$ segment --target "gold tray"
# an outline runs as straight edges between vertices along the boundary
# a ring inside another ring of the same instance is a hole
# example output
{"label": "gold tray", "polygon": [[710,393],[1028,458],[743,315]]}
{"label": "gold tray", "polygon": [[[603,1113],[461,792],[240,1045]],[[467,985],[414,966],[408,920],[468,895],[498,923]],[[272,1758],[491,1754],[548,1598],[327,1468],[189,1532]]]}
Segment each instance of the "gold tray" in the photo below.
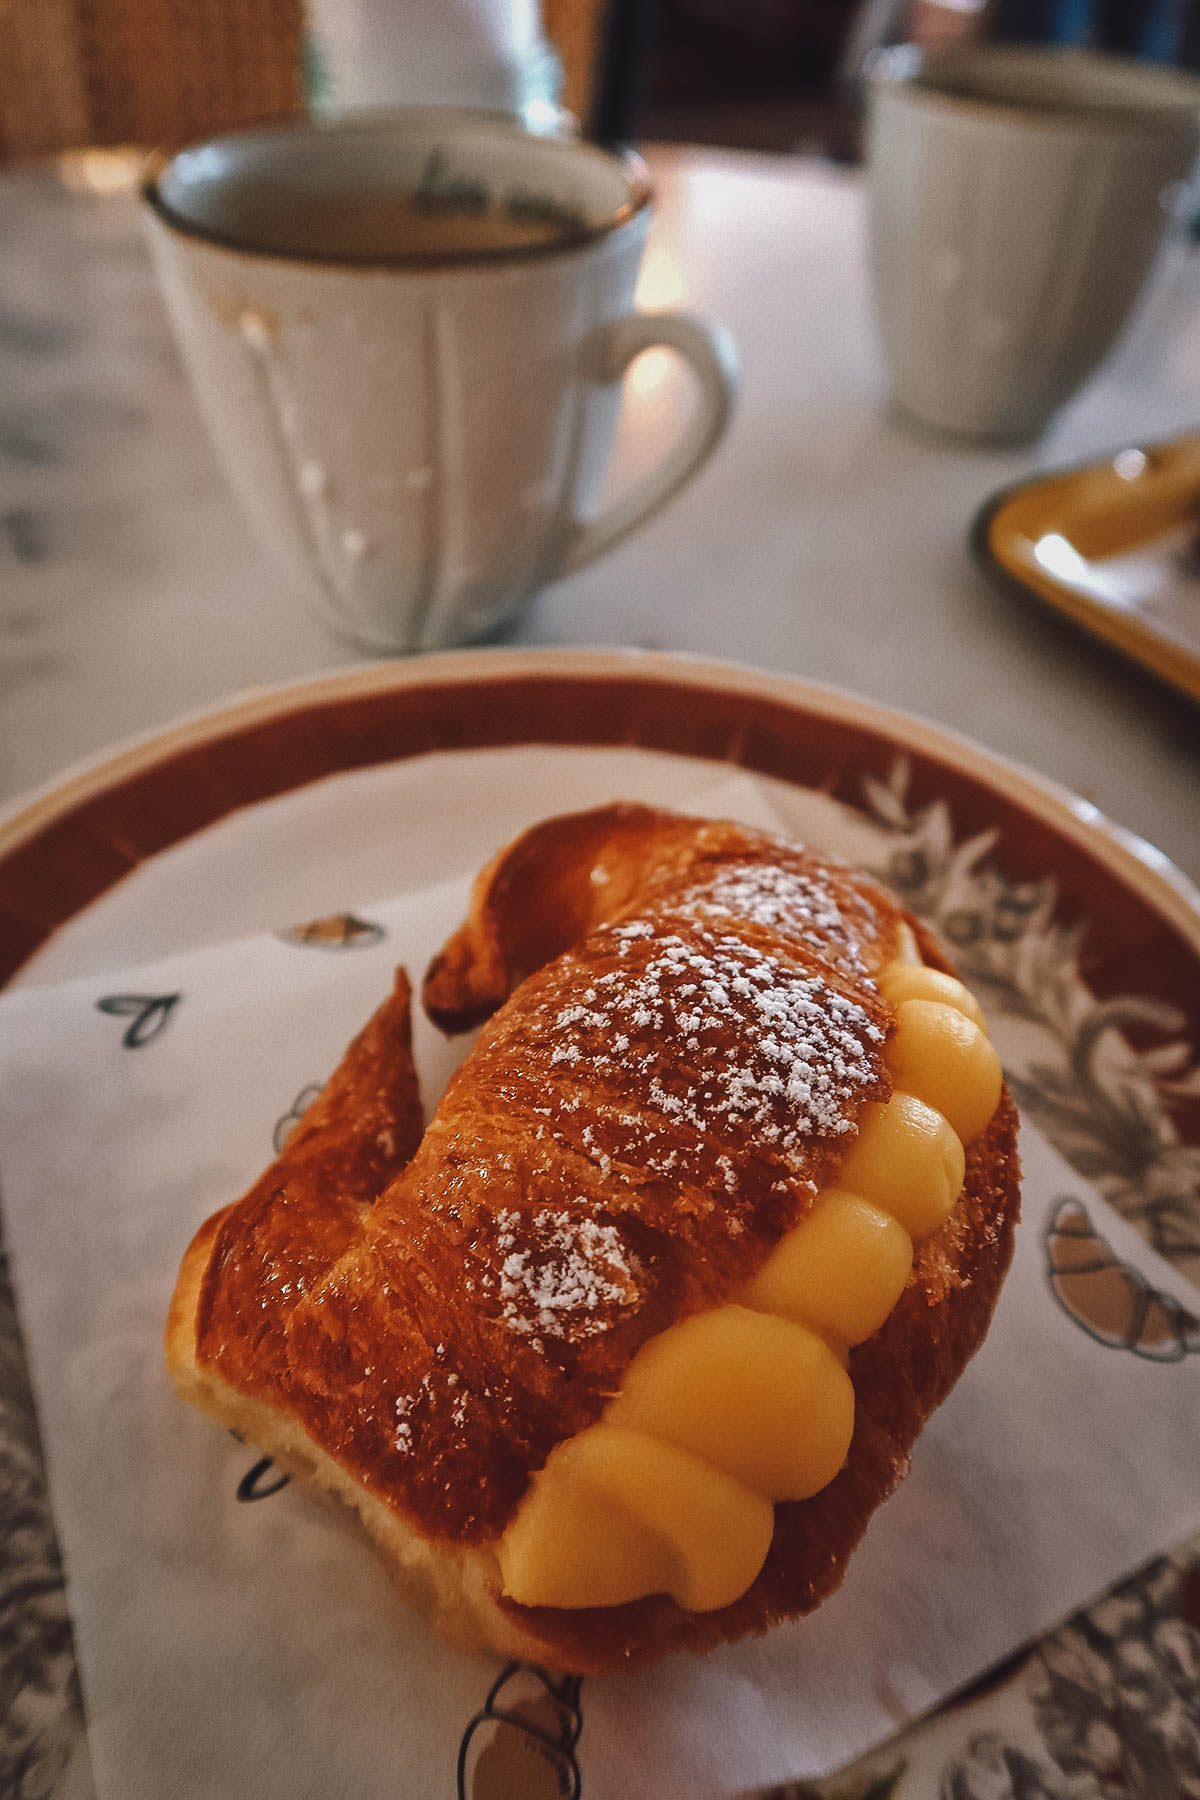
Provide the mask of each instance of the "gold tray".
{"label": "gold tray", "polygon": [[1023,481],[988,500],[971,530],[973,551],[987,570],[1035,597],[1200,702],[1200,435],[1156,445],[1124,448],[1092,464]]}

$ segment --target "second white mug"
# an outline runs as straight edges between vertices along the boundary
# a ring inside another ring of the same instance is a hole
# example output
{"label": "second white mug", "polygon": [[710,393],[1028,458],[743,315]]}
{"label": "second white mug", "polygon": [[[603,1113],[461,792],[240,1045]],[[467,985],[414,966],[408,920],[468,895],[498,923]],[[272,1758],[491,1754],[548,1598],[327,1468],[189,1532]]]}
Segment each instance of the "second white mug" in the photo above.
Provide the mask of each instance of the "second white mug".
{"label": "second white mug", "polygon": [[[144,189],[149,236],[170,311],[209,427],[236,491],[263,538],[341,633],[372,650],[421,650],[464,641],[502,625],[534,590],[599,555],[655,512],[699,467],[723,433],[734,397],[737,361],[729,335],[682,313],[638,314],[633,296],[650,217],[648,179],[641,163],[571,139],[534,136],[506,117],[433,108],[240,132],[182,152],[160,166]],[[648,476],[595,520],[581,516],[611,453],[623,372],[641,351],[660,344],[680,352],[698,376],[699,400],[690,425]]]}
{"label": "second white mug", "polygon": [[994,46],[921,55],[908,46],[883,54],[871,79],[868,115],[870,235],[876,306],[895,401],[902,411],[939,430],[976,437],[1019,440],[1035,435],[1100,362],[1121,329],[1144,283],[1169,222],[1172,199],[1196,158],[1200,79],[1089,52]]}

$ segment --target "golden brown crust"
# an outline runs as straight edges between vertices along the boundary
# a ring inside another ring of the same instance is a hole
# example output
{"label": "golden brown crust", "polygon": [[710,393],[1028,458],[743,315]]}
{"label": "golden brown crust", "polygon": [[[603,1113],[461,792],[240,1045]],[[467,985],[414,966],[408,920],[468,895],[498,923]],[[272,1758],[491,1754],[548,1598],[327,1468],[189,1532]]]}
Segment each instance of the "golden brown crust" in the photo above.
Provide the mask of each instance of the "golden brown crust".
{"label": "golden brown crust", "polygon": [[635,804],[621,803],[587,812],[548,819],[500,850],[474,882],[468,918],[432,961],[423,983],[422,1004],[430,1019],[447,1033],[459,1033],[485,1022],[526,977],[581,940],[597,924],[621,910],[643,881],[648,865],[665,873],[681,849],[686,854],[695,834],[695,822]]}
{"label": "golden brown crust", "polygon": [[[167,1338],[180,1391],[219,1418],[252,1404],[257,1442],[356,1504],[391,1559],[432,1569],[441,1623],[462,1641],[471,1618],[492,1644],[586,1673],[686,1645],[699,1649],[810,1608],[836,1586],[870,1512],[901,1478],[914,1437],[983,1335],[1009,1254],[1016,1203],[1013,1113],[1007,1099],[969,1162],[965,1197],[945,1229],[922,1248],[911,1285],[880,1335],[853,1355],[859,1419],[847,1469],[814,1501],[779,1507],[772,1555],[748,1596],[720,1613],[690,1616],[663,1598],[585,1613],[499,1605],[493,1545],[552,1446],[598,1418],[645,1338],[736,1291],[805,1211],[852,1138],[863,1105],[890,1092],[881,1050],[890,1019],[870,976],[893,953],[901,913],[879,890],[835,861],[741,828],[621,806],[544,824],[494,860],[476,885],[471,918],[431,968],[425,993],[438,1018],[462,1021],[503,1002],[415,1146],[415,1083],[395,1002],[361,1035],[298,1137],[243,1201],[204,1228],[186,1257]],[[392,1148],[411,1159],[387,1185],[377,1174],[380,1130],[402,1117]],[[403,1070],[389,1085],[380,1072],[389,1054]]]}
{"label": "golden brown crust", "polygon": [[[222,1365],[240,1387],[276,1398],[289,1390],[288,1336],[296,1309],[360,1233],[363,1220],[383,1185],[409,1160],[422,1134],[422,1116],[411,1050],[411,990],[405,973],[398,971],[392,993],[350,1045],[333,1076],[292,1133],[279,1155],[243,1198],[202,1225],[185,1258],[184,1269],[196,1282],[188,1286],[193,1340],[189,1358]],[[170,1310],[169,1341],[183,1348],[180,1288]]]}
{"label": "golden brown crust", "polygon": [[[433,960],[425,976],[421,1001],[430,1019],[447,1033],[465,1031],[488,1019],[525,978],[583,940],[592,930],[659,889],[670,891],[690,875],[700,882],[724,866],[746,860],[769,866],[783,854],[796,868],[808,868],[824,881],[835,870],[845,915],[855,943],[868,951],[879,924],[877,905],[881,892],[838,861],[730,822],[698,820],[633,803],[617,803],[584,812],[547,819],[498,852],[475,880],[467,919]],[[888,902],[888,917],[899,916]],[[826,933],[824,948],[835,947]]]}

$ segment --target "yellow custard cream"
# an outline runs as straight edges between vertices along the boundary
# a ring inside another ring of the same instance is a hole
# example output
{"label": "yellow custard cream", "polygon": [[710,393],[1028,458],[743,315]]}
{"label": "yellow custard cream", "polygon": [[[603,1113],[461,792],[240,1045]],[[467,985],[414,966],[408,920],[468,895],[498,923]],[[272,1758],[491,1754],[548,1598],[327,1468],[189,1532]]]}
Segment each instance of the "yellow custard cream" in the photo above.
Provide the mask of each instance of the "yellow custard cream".
{"label": "yellow custard cream", "polygon": [[986,1129],[1000,1098],[1002,1075],[977,1002],[960,981],[922,965],[910,933],[903,928],[900,957],[882,970],[877,983],[897,1019],[883,1056],[896,1089],[887,1102],[866,1107],[856,1142],[805,1219],[785,1235],[738,1300],[682,1321],[645,1343],[601,1421],[554,1449],[497,1548],[505,1593],[519,1603],[570,1608],[611,1605],[665,1592],[686,1610],[707,1611],[730,1604],[747,1590],[763,1565],[772,1536],[774,1502],[809,1498],[828,1484],[845,1463],[854,1427],[854,1390],[846,1368],[849,1350],[881,1329],[910,1279],[914,1244],[938,1230],[957,1202],[964,1179],[964,1148]]}

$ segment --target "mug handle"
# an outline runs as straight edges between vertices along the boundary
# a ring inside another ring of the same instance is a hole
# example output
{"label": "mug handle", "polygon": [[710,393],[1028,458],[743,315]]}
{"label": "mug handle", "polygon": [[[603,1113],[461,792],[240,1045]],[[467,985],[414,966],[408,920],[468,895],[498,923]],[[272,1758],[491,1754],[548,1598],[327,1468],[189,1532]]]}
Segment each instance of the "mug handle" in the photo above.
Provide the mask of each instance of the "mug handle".
{"label": "mug handle", "polygon": [[554,580],[574,572],[614,546],[663,506],[694,474],[719,443],[729,421],[738,383],[738,356],[733,336],[722,327],[712,326],[682,311],[630,315],[601,327],[589,378],[605,386],[619,382],[634,359],[647,349],[665,347],[675,350],[689,363],[699,382],[698,405],[681,438],[652,470],[593,520],[576,520],[568,529],[564,548],[553,569]]}

